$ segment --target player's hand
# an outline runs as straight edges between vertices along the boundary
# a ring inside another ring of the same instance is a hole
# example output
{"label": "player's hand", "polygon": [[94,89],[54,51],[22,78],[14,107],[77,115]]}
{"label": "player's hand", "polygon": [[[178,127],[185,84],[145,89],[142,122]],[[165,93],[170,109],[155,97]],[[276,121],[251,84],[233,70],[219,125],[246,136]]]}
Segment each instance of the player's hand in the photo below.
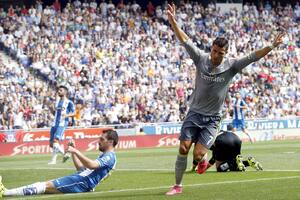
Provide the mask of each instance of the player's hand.
{"label": "player's hand", "polygon": [[77,149],[71,146],[68,146],[67,151],[67,152],[72,153],[76,153]]}
{"label": "player's hand", "polygon": [[175,22],[175,17],[176,13],[175,12],[176,8],[174,3],[170,4],[168,4],[167,9],[167,14],[169,23],[171,23],[171,24]]}
{"label": "player's hand", "polygon": [[68,143],[68,146],[76,147],[75,142],[73,139],[70,139]]}
{"label": "player's hand", "polygon": [[279,33],[275,38],[272,44],[273,46],[274,47],[278,47],[281,43],[282,45],[283,39],[283,35],[284,37],[285,33]]}

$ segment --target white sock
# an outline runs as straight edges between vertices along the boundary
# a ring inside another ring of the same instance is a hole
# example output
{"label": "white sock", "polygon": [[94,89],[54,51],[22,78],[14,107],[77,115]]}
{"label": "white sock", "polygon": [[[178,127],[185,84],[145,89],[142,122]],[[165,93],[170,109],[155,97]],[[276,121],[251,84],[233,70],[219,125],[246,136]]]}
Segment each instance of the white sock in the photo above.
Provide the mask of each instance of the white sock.
{"label": "white sock", "polygon": [[52,151],[52,155],[51,162],[56,162],[57,157],[57,153],[56,149],[53,148]]}
{"label": "white sock", "polygon": [[17,196],[32,195],[41,194],[45,193],[46,187],[46,183],[44,182],[38,182],[31,185],[21,187],[12,189],[7,189],[5,190],[3,195],[6,196]]}
{"label": "white sock", "polygon": [[54,144],[53,142],[52,155],[51,162],[56,162],[57,157],[57,153],[59,152],[58,146],[59,148],[59,144],[55,142]]}
{"label": "white sock", "polygon": [[53,149],[58,153],[64,154],[64,150],[60,145],[60,144],[55,142],[53,145]]}

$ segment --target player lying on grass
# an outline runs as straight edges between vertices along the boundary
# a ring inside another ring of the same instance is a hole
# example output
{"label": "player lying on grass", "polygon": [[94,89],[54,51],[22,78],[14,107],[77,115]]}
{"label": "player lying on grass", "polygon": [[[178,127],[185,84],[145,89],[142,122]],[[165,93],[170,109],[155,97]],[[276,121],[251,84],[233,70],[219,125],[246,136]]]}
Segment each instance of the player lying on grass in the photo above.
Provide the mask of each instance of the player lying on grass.
{"label": "player lying on grass", "polygon": [[248,157],[247,161],[242,159],[241,152],[241,146],[242,142],[238,136],[233,132],[233,127],[230,123],[227,127],[227,131],[222,131],[222,133],[218,135],[212,147],[211,148],[212,152],[212,156],[209,162],[202,162],[202,165],[198,165],[197,173],[201,174],[205,172],[207,169],[215,164],[218,172],[237,171],[245,171],[246,167],[250,166],[257,170],[263,170],[262,166],[252,157]]}
{"label": "player lying on grass", "polygon": [[111,174],[111,170],[115,169],[116,161],[116,156],[114,152],[114,148],[118,142],[118,135],[116,131],[112,130],[107,130],[100,136],[98,144],[99,144],[99,149],[102,153],[96,160],[92,160],[83,155],[81,152],[74,147],[68,146],[67,152],[71,153],[74,164],[78,172],[74,174],[56,179],[44,182],[38,182],[31,185],[26,186],[13,189],[6,189],[2,183],[0,175],[0,197],[5,196],[16,196],[43,194],[66,193],[73,193],[88,192],[93,191],[96,186],[103,180]]}

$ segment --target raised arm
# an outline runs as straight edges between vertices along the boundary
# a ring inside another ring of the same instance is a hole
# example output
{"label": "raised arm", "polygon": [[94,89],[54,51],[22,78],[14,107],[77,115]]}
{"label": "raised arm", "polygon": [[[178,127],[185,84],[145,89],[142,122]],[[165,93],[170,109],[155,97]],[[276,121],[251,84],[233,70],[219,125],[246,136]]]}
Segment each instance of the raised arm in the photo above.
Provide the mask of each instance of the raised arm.
{"label": "raised arm", "polygon": [[202,54],[200,51],[193,43],[187,35],[178,25],[175,19],[175,12],[176,8],[174,4],[170,5],[169,3],[168,6],[167,10],[168,20],[170,24],[176,36],[183,45],[193,61],[197,67],[197,63],[200,62],[201,58],[202,58]]}
{"label": "raised arm", "polygon": [[265,56],[266,55],[275,48],[279,46],[282,42],[282,39],[284,35],[284,33],[281,33],[277,35],[274,40],[271,46],[268,46],[256,51],[255,52],[256,57],[259,59]]}
{"label": "raised arm", "polygon": [[237,72],[241,70],[245,67],[251,63],[256,61],[258,60],[266,55],[275,48],[279,46],[282,43],[282,39],[284,35],[284,33],[279,33],[275,38],[271,46],[268,46],[258,50],[248,55],[241,58],[242,59],[238,59],[234,62],[233,66],[237,71]]}
{"label": "raised arm", "polygon": [[176,11],[176,9],[175,4],[169,5],[171,4],[168,4],[167,13],[169,23],[170,23],[173,30],[175,34],[179,40],[179,41],[183,43],[187,41],[188,39],[189,41],[189,38],[184,32],[178,25],[175,19]]}

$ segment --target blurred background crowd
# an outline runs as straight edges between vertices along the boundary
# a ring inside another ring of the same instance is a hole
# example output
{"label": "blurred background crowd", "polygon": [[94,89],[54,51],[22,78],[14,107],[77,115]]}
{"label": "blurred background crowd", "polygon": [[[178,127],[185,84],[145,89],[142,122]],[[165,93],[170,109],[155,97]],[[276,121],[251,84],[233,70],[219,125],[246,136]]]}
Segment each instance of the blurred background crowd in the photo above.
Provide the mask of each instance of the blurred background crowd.
{"label": "blurred background crowd", "polygon": [[[57,0],[52,6],[44,6],[38,0],[35,6],[28,7],[11,7],[7,10],[0,9],[0,36],[2,52],[0,58],[0,129],[26,129],[50,127],[53,119],[57,85],[63,84],[69,86],[69,96],[76,106],[76,115],[71,125],[86,126],[105,124],[120,124],[146,122],[177,122],[183,120],[188,108],[188,101],[193,89],[195,70],[194,64],[176,38],[168,23],[165,11],[166,3],[155,7],[150,1],[144,10],[134,1],[124,4],[122,0],[117,4],[107,1],[96,2],[92,0],[83,2],[76,0],[67,4],[63,9]],[[230,42],[228,57],[240,57],[270,44],[276,33],[282,31],[286,32],[283,45],[259,61],[250,65],[240,74],[236,76],[230,88],[230,97],[224,108],[224,118],[229,119],[236,91],[240,93],[247,104],[246,118],[266,118],[271,119],[292,116],[300,116],[300,74],[299,70],[300,24],[300,4],[282,6],[277,2],[262,4],[258,6],[251,4],[244,4],[241,12],[235,9],[223,14],[213,3],[205,7],[197,2],[181,2],[177,3],[177,21],[198,47],[209,53],[213,40],[218,36],[226,36]]]}

